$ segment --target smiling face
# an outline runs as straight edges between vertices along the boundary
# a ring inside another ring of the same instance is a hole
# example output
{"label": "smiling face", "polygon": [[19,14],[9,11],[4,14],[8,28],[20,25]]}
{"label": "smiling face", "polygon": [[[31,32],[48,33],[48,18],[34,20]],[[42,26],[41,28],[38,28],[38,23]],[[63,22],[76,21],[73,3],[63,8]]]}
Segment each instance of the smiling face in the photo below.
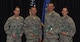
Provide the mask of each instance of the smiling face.
{"label": "smiling face", "polygon": [[65,16],[68,14],[68,9],[67,8],[63,8],[62,11],[62,15]]}
{"label": "smiling face", "polygon": [[53,11],[55,7],[53,3],[49,3],[47,7],[47,11],[49,11],[49,12]]}
{"label": "smiling face", "polygon": [[37,11],[38,10],[34,7],[33,6],[30,10],[31,15],[36,15]]}
{"label": "smiling face", "polygon": [[13,11],[15,16],[19,16],[20,12],[20,8],[18,7],[16,7],[14,11]]}

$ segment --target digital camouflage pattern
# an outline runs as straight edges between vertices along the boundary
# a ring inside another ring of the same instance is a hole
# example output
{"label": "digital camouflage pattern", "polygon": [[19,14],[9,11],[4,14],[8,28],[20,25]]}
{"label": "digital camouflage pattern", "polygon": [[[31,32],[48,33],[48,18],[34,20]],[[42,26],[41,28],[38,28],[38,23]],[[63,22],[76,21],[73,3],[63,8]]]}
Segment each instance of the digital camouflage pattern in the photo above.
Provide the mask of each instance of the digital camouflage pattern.
{"label": "digital camouflage pattern", "polygon": [[59,35],[58,35],[60,31],[61,23],[60,16],[57,12],[53,11],[54,12],[48,13],[45,15],[45,22],[44,35],[44,42],[59,42],[59,41],[58,38],[59,40]]}
{"label": "digital camouflage pattern", "polygon": [[[28,42],[39,42],[39,38],[43,37],[42,36],[41,23],[41,21],[39,17],[38,16],[34,16],[30,15],[29,16],[25,18],[24,23],[24,30],[26,35],[27,41]],[[34,36],[31,35],[34,34]]]}
{"label": "digital camouflage pattern", "polygon": [[61,32],[65,32],[66,34],[67,35],[60,34],[60,42],[73,42],[72,39],[76,31],[76,29],[75,24],[73,20],[70,16],[65,16],[67,17],[61,17],[62,21],[62,25]]}
{"label": "digital camouflage pattern", "polygon": [[[19,16],[18,17],[12,16],[10,17],[9,17],[4,26],[4,29],[7,35],[7,40],[5,41],[10,42],[21,42],[21,38],[20,35],[22,35],[23,29],[23,19],[24,21],[23,17]],[[16,36],[16,38],[15,38],[11,35],[15,34]]]}

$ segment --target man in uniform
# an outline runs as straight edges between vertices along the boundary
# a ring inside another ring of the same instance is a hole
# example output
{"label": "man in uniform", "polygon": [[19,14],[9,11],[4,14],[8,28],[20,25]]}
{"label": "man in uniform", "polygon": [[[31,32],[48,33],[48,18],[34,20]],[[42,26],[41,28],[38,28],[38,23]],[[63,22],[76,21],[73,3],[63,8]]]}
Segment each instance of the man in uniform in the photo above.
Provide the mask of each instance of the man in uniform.
{"label": "man in uniform", "polygon": [[76,31],[75,26],[75,24],[73,20],[69,15],[68,17],[68,9],[66,7],[62,9],[62,13],[63,17],[61,17],[62,19],[62,26],[60,36],[60,42],[72,42],[72,39]]}
{"label": "man in uniform", "polygon": [[47,13],[45,15],[45,22],[44,35],[44,42],[59,42],[58,38],[59,40],[59,35],[58,35],[60,31],[61,30],[59,30],[61,25],[60,22],[61,24],[60,15],[56,12],[54,10],[55,7],[53,3],[49,3],[47,7]]}
{"label": "man in uniform", "polygon": [[20,8],[18,7],[16,7],[13,12],[15,14],[13,16],[9,17],[4,26],[4,29],[7,35],[7,40],[5,41],[10,42],[21,42],[21,38],[22,34],[23,30],[22,32],[23,28],[22,30],[23,26],[23,19],[24,21],[23,17],[19,16],[20,12]]}
{"label": "man in uniform", "polygon": [[30,15],[29,16],[25,18],[24,23],[24,30],[26,35],[26,39],[28,39],[25,41],[30,42],[39,42],[41,40],[42,34],[41,25],[41,21],[39,17],[37,16],[36,15],[37,11],[36,7],[31,7],[30,11]]}

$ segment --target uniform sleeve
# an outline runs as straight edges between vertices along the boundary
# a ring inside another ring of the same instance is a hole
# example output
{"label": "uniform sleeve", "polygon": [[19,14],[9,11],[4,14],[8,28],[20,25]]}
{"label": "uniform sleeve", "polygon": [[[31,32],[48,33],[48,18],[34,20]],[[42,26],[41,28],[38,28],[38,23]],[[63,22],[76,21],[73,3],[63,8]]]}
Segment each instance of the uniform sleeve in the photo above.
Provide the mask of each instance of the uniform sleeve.
{"label": "uniform sleeve", "polygon": [[74,21],[71,19],[70,18],[69,27],[70,29],[68,33],[67,31],[67,35],[70,36],[74,36],[74,35],[76,31],[76,27]]}
{"label": "uniform sleeve", "polygon": [[23,30],[26,35],[28,32],[28,19],[26,17],[24,21],[24,26]]}
{"label": "uniform sleeve", "polygon": [[46,19],[47,17],[47,13],[45,16],[44,28],[44,32],[45,34],[48,30],[47,25],[48,27],[48,22],[46,21],[50,21]]}
{"label": "uniform sleeve", "polygon": [[4,30],[6,33],[7,34],[11,34],[10,27],[10,21],[11,23],[10,19],[8,19],[5,24],[4,26]]}
{"label": "uniform sleeve", "polygon": [[62,21],[60,15],[58,15],[58,19],[56,21],[58,20],[57,24],[58,22],[58,26],[57,26],[59,30],[58,33],[62,32],[61,31],[60,29],[62,28]]}
{"label": "uniform sleeve", "polygon": [[42,38],[42,28],[39,28],[39,38]]}
{"label": "uniform sleeve", "polygon": [[25,33],[24,32],[24,19],[23,17],[21,21],[22,23],[21,34]]}
{"label": "uniform sleeve", "polygon": [[39,33],[39,38],[42,38],[42,29],[41,24],[41,20],[39,19],[40,20],[40,24]]}

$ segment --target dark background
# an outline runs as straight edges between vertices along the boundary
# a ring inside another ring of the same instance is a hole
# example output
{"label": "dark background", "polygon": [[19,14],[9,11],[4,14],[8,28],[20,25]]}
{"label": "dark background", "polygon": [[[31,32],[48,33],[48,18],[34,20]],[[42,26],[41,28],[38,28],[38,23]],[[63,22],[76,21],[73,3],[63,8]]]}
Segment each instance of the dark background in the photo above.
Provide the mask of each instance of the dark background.
{"label": "dark background", "polygon": [[[0,0],[0,42],[6,42],[6,35],[4,31],[4,25],[8,17],[12,16],[13,14],[13,12],[12,12],[15,6],[19,6],[21,9],[21,17],[22,15],[25,19],[26,16],[28,16],[29,11],[28,11],[30,7],[30,0]],[[55,9],[56,13],[57,12],[61,14],[60,15],[62,14],[60,13],[61,11],[62,7],[66,7],[64,6],[68,7],[69,11],[69,17],[70,15],[73,19],[76,25],[76,33],[74,37],[74,42],[80,42],[80,31],[79,33],[80,29],[80,0],[52,0],[50,1],[54,3],[56,8]],[[42,8],[44,0],[36,0],[36,3],[38,11],[37,15],[41,18],[42,14]],[[22,38],[23,40],[22,41],[24,42],[25,41],[25,37],[24,34]]]}

